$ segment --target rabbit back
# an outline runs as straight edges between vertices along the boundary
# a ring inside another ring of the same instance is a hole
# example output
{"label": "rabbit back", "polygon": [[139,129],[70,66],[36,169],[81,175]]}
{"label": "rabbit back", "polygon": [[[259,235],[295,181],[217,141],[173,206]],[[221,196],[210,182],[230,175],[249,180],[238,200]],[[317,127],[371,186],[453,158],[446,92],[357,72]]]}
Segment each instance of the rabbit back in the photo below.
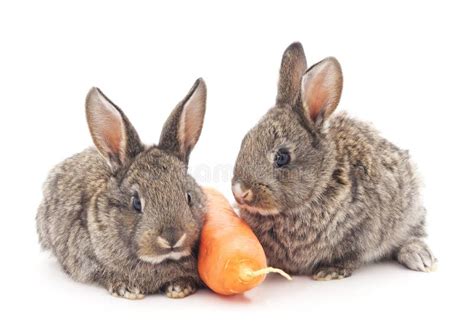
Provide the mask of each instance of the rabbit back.
{"label": "rabbit back", "polygon": [[96,262],[88,231],[87,212],[92,197],[106,182],[111,173],[105,161],[94,148],[90,148],[65,160],[51,170],[43,187],[43,198],[37,213],[37,229],[41,246],[52,251],[66,272],[78,280],[85,281],[92,281],[98,274],[99,268]]}

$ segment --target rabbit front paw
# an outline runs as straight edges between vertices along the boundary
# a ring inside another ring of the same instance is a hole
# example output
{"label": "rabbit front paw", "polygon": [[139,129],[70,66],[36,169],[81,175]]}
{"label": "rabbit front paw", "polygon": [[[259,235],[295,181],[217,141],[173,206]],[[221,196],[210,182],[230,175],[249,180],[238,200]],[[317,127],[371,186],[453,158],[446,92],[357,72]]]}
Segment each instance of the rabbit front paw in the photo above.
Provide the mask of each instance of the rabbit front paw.
{"label": "rabbit front paw", "polygon": [[164,292],[168,298],[183,298],[188,296],[196,292],[197,288],[196,284],[193,281],[181,279],[182,280],[173,281],[168,284],[164,286]]}
{"label": "rabbit front paw", "polygon": [[397,260],[408,268],[416,271],[429,272],[435,271],[437,266],[437,259],[433,255],[427,245],[423,241],[419,239],[414,240],[410,241],[400,248],[397,255]]}
{"label": "rabbit front paw", "polygon": [[135,287],[129,287],[125,284],[121,282],[117,282],[115,283],[109,284],[107,288],[110,294],[116,297],[120,297],[128,299],[133,300],[143,299],[145,296],[145,294]]}
{"label": "rabbit front paw", "polygon": [[341,279],[351,276],[352,272],[352,270],[347,268],[339,267],[328,267],[322,266],[324,267],[319,267],[316,271],[312,276],[312,280],[323,281]]}

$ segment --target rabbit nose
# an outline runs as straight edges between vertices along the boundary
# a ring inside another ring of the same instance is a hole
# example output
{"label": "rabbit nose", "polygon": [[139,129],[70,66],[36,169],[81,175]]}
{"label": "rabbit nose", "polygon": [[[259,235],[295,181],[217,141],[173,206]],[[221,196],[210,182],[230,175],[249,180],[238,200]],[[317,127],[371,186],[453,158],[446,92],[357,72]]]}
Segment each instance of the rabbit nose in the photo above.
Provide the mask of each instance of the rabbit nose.
{"label": "rabbit nose", "polygon": [[187,234],[182,234],[180,231],[175,228],[171,227],[167,227],[162,231],[160,235],[157,239],[158,244],[160,247],[170,249],[168,248],[178,247],[182,245],[185,239],[186,235]]}
{"label": "rabbit nose", "polygon": [[247,203],[251,201],[253,197],[253,192],[249,189],[243,189],[240,183],[236,183],[232,186],[232,190],[234,197],[239,204],[243,204]]}

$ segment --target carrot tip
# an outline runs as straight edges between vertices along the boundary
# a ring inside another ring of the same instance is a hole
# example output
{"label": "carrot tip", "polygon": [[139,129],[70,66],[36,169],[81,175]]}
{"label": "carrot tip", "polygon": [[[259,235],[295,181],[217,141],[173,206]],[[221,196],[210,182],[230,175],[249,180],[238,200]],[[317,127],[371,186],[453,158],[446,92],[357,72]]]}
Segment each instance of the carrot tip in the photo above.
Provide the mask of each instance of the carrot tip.
{"label": "carrot tip", "polygon": [[280,269],[271,267],[267,267],[259,270],[254,271],[249,269],[245,271],[245,276],[252,278],[264,275],[270,273],[276,273],[284,277],[288,280],[292,280],[291,276],[287,274],[287,273]]}

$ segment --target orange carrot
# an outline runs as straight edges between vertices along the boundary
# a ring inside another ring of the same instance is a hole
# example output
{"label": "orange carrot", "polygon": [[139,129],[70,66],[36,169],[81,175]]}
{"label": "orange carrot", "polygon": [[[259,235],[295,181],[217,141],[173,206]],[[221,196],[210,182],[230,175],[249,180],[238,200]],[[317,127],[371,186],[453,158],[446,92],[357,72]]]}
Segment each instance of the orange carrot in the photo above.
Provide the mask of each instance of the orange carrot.
{"label": "orange carrot", "polygon": [[234,211],[223,195],[211,188],[204,188],[208,200],[205,220],[202,231],[199,251],[198,266],[200,277],[209,288],[215,292],[224,295],[231,295],[245,292],[257,286],[264,280],[267,273],[276,272],[291,280],[289,275],[278,269],[267,267],[265,253],[257,238],[251,229]]}

